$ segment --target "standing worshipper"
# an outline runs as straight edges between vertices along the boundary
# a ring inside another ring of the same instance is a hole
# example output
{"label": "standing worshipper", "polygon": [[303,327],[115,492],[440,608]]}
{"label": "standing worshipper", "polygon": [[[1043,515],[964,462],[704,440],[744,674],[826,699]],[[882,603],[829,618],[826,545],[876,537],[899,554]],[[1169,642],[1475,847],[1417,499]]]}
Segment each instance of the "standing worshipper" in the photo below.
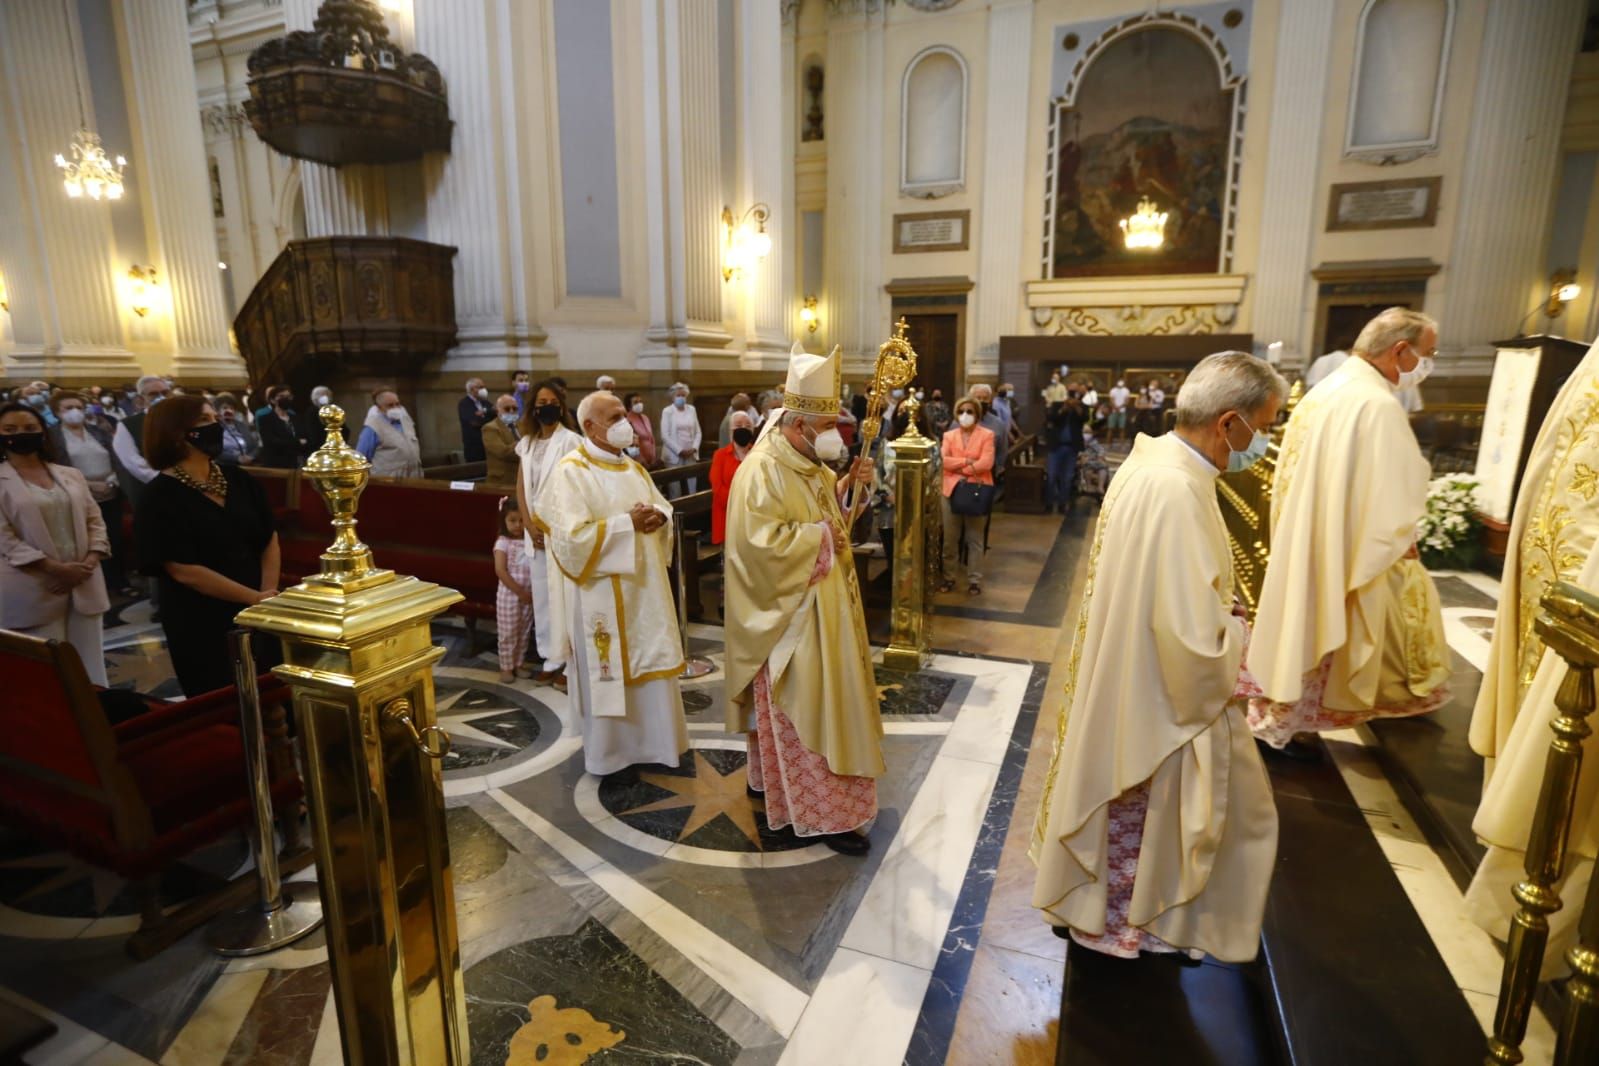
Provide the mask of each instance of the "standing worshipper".
{"label": "standing worshipper", "polygon": [[[789,825],[800,837],[818,837],[839,853],[858,856],[869,850],[868,830],[877,812],[876,779],[885,772],[881,749],[882,727],[861,595],[840,503],[841,486],[826,464],[843,459],[847,451],[836,427],[840,393],[840,362],[837,348],[829,357],[800,352],[792,355],[780,419],[749,453],[731,487],[725,544],[727,729],[747,733],[749,788],[764,793],[766,820],[775,830]],[[858,457],[848,480],[866,491],[874,468],[867,457]]]}
{"label": "standing worshipper", "polygon": [[731,420],[734,413],[740,411],[749,412],[754,407],[748,393],[740,392],[734,394],[730,401],[728,410],[724,415],[719,427],[718,438],[718,447],[726,447],[731,441]]}
{"label": "standing worshipper", "polygon": [[485,461],[486,457],[482,429],[495,418],[495,413],[489,402],[489,392],[481,378],[471,378],[465,384],[465,394],[458,403],[458,420],[460,425],[464,462]]}
{"label": "standing worshipper", "polygon": [[159,473],[145,461],[143,450],[143,427],[150,411],[167,397],[170,387],[164,378],[152,374],[139,377],[135,387],[137,400],[144,405],[120,422],[113,434],[113,455],[116,461],[119,484],[136,512],[145,486]]}
{"label": "standing worshipper", "polygon": [[1084,448],[1084,427],[1090,416],[1081,386],[1073,384],[1069,389],[1065,400],[1057,404],[1051,404],[1046,419],[1045,433],[1048,449],[1046,460],[1046,505],[1064,515],[1073,512],[1075,505],[1078,458]]}
{"label": "standing worshipper", "polygon": [[648,470],[656,469],[659,464],[657,448],[652,424],[646,412],[642,395],[638,393],[628,393],[624,400],[630,424],[634,427],[635,443],[628,451],[629,456],[635,459]]}
{"label": "standing worshipper", "polygon": [[[1526,464],[1513,515],[1491,648],[1468,734],[1472,748],[1488,761],[1485,787],[1472,829],[1488,849],[1465,895],[1469,917],[1498,939],[1505,937],[1517,905],[1511,889],[1526,876],[1523,863],[1558,712],[1554,696],[1569,672],[1564,658],[1546,648],[1533,626],[1542,596],[1560,580],[1591,591],[1599,587],[1599,494],[1593,493],[1593,471],[1599,468],[1599,347],[1595,345],[1576,368],[1550,407]],[[1575,939],[1599,844],[1599,733],[1581,739],[1583,771],[1579,778],[1564,872],[1553,888],[1567,905],[1547,917],[1550,929],[1540,981],[1556,977],[1565,969],[1564,955]]]}
{"label": "standing worshipper", "polygon": [[[697,461],[702,443],[703,434],[695,407],[688,403],[689,389],[685,384],[679,383],[671,388],[671,404],[663,410],[660,421],[659,443],[664,452],[664,461],[668,467]],[[695,491],[692,479],[688,491]]]}
{"label": "standing worshipper", "polygon": [[726,513],[734,476],[755,441],[755,432],[748,408],[731,412],[730,442],[713,454],[710,478],[713,493],[712,514],[712,544],[722,544],[725,540]]}
{"label": "standing worshipper", "polygon": [[533,506],[558,461],[580,445],[582,438],[565,425],[570,421],[564,388],[547,379],[531,390],[533,401],[518,423],[521,437],[514,449],[518,458],[517,505],[522,516],[525,553],[530,560],[536,645],[543,662],[533,679],[566,690],[568,682],[563,672],[566,660],[559,651],[549,582],[556,576],[549,574],[546,535],[534,519]]}
{"label": "standing worshipper", "polygon": [[581,723],[586,771],[601,776],[638,764],[676,765],[689,745],[679,681],[685,660],[668,577],[671,507],[642,468],[623,453],[634,437],[622,403],[613,393],[595,392],[581,402],[577,414],[585,439],[560,460],[535,498],[532,513],[557,570],[548,576],[556,654],[568,663],[568,692]]}
{"label": "standing worshipper", "polygon": [[373,406],[369,409],[355,449],[371,462],[371,476],[393,478],[419,477],[423,475],[418,438],[412,419],[393,390],[381,388],[373,392]]}
{"label": "standing worshipper", "polygon": [[260,439],[258,461],[261,466],[282,469],[294,469],[299,467],[308,453],[307,439],[302,430],[302,425],[294,416],[292,391],[285,386],[272,390],[269,405],[257,412],[256,430]]}
{"label": "standing worshipper", "polygon": [[1094,539],[1057,737],[1029,852],[1038,868],[1032,901],[1058,933],[1098,952],[1131,959],[1141,951],[1203,953],[1231,963],[1254,959],[1276,852],[1277,820],[1270,783],[1245,722],[1245,680],[1239,671],[1249,631],[1236,597],[1229,542],[1214,488],[1218,475],[1251,454],[1251,426],[1271,424],[1287,394],[1287,384],[1267,363],[1243,352],[1207,356],[1188,379],[1177,399],[1178,427],[1174,434],[1139,438],[1109,488]]}
{"label": "standing worshipper", "polygon": [[[1300,401],[1288,423],[1271,494],[1271,548],[1255,625],[1262,638],[1250,648],[1249,667],[1265,695],[1251,704],[1250,725],[1260,739],[1280,750],[1298,733],[1350,727],[1373,717],[1398,717],[1429,713],[1446,701],[1450,662],[1435,585],[1416,555],[1416,526],[1425,511],[1430,470],[1394,391],[1402,385],[1418,382],[1430,369],[1437,340],[1436,323],[1420,312],[1390,307],[1368,323],[1354,345],[1354,355]],[[1264,454],[1269,424],[1253,424],[1252,453]],[[1309,757],[1315,754],[1299,745],[1289,753]]]}
{"label": "standing worshipper", "polygon": [[510,485],[515,483],[518,475],[519,457],[516,449],[520,440],[518,429],[520,418],[515,398],[507,394],[499,397],[495,403],[496,416],[482,427],[480,435],[485,455],[486,466],[485,481],[490,484]]}

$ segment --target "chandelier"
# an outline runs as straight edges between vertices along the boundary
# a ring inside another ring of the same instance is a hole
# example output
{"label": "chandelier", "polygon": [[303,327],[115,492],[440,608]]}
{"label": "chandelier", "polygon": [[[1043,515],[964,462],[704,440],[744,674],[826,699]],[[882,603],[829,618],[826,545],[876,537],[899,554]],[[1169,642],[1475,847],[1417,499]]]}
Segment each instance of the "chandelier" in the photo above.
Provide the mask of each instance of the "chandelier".
{"label": "chandelier", "polygon": [[1164,231],[1168,217],[1168,212],[1157,212],[1152,201],[1146,197],[1141,199],[1136,212],[1130,217],[1120,220],[1119,224],[1124,234],[1125,248],[1135,251],[1156,250],[1164,245]]}
{"label": "chandelier", "polygon": [[93,200],[119,200],[124,193],[122,173],[127,161],[121,154],[117,155],[113,163],[101,145],[99,136],[88,127],[77,63],[78,47],[69,8],[63,0],[63,12],[66,24],[79,112],[79,128],[69,149],[71,160],[59,152],[54,157],[54,164],[64,172],[63,185],[69,198],[80,199],[86,195]]}

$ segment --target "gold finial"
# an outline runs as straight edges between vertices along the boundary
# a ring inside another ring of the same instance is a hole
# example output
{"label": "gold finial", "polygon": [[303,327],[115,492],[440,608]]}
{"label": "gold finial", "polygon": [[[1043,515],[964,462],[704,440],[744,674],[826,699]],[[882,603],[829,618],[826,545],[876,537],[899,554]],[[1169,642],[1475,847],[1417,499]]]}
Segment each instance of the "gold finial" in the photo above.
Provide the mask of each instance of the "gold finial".
{"label": "gold finial", "polygon": [[908,323],[903,314],[896,322],[894,330],[894,339],[902,341],[907,340]]}
{"label": "gold finial", "polygon": [[371,550],[359,540],[355,532],[358,499],[369,479],[370,463],[346,443],[342,431],[345,415],[340,406],[329,404],[319,412],[320,421],[327,432],[326,441],[307,460],[301,472],[312,480],[328,506],[335,535],[333,543],[321,557],[322,568],[320,578],[322,582],[342,585],[368,575],[375,569]]}
{"label": "gold finial", "polygon": [[924,436],[918,423],[922,403],[916,397],[914,393],[909,393],[900,406],[905,412],[907,420],[905,429],[901,436],[894,441],[897,443],[933,444],[931,440]]}

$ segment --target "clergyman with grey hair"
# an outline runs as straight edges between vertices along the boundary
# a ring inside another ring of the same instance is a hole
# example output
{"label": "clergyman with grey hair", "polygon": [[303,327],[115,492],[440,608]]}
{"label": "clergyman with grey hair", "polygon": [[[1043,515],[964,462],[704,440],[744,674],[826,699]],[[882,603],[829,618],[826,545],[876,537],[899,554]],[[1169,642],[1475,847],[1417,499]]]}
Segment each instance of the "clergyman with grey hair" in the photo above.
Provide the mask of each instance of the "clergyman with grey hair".
{"label": "clergyman with grey hair", "polygon": [[1215,487],[1220,474],[1255,461],[1286,397],[1287,384],[1267,363],[1245,352],[1221,352],[1199,362],[1177,395],[1175,432],[1138,437],[1105,496],[1087,567],[1094,579],[1082,600],[1056,745],[1029,851],[1038,868],[1032,901],[1056,933],[1096,952],[1132,959],[1142,952],[1183,952],[1237,963],[1255,958],[1276,853],[1277,820],[1271,785],[1246,724],[1239,674],[1249,629],[1234,594],[1233,561]]}
{"label": "clergyman with grey hair", "polygon": [[1436,710],[1448,697],[1449,658],[1437,592],[1416,551],[1417,526],[1425,511],[1430,473],[1397,392],[1429,374],[1438,342],[1437,323],[1421,313],[1398,307],[1382,311],[1361,331],[1350,358],[1304,397],[1288,422],[1273,485],[1270,555],[1257,616],[1258,639],[1250,646],[1249,668],[1265,694],[1251,703],[1250,723],[1258,738],[1275,749],[1311,759],[1319,753],[1295,736],[1352,726],[1372,718],[1412,716]]}

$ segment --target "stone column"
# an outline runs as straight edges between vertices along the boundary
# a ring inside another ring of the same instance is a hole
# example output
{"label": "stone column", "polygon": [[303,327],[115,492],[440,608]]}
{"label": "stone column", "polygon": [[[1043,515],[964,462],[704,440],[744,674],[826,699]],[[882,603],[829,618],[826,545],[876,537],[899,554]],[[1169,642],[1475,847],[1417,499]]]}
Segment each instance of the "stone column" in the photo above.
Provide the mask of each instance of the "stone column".
{"label": "stone column", "polygon": [[888,151],[883,143],[884,27],[881,0],[852,0],[829,20],[825,93],[828,139],[828,180],[825,223],[828,335],[843,347],[846,374],[854,377],[871,372],[878,345],[887,335],[888,325],[882,278],[882,201],[883,161]]}
{"label": "stone column", "polygon": [[791,57],[784,54],[783,45],[790,32],[783,27],[781,8],[770,0],[741,0],[739,9],[741,89],[741,205],[733,205],[736,212],[751,203],[766,202],[773,211],[766,228],[773,241],[772,253],[758,266],[746,286],[747,350],[743,363],[746,369],[781,369],[787,366],[791,337],[794,262],[787,234],[799,232],[793,199],[793,140],[789,123],[793,109],[785,110],[785,71],[792,71]]}
{"label": "stone column", "polygon": [[1259,355],[1275,340],[1284,343],[1284,368],[1301,368],[1320,353],[1311,351],[1308,337],[1314,303],[1310,256],[1317,224],[1316,203],[1321,190],[1319,153],[1324,127],[1329,60],[1326,44],[1331,38],[1336,5],[1320,0],[1283,0],[1280,10],[1268,128],[1265,139],[1267,155],[1257,266],[1253,282],[1252,330]]}
{"label": "stone column", "polygon": [[[66,197],[53,155],[66,152],[80,123],[74,73],[83,87],[87,123],[97,129],[77,26],[70,37],[61,4],[55,0],[8,0],[0,6],[0,143],[7,148],[0,158],[0,270],[7,283],[12,335],[0,371],[7,378],[41,377],[69,381],[124,379],[137,374],[137,365],[125,342],[123,312],[116,289],[117,263],[109,205]],[[109,154],[132,154],[130,145],[109,145]],[[181,113],[193,115],[192,97]]]}
{"label": "stone column", "polygon": [[1492,365],[1492,342],[1513,334],[1534,304],[1548,295],[1544,264],[1566,98],[1586,5],[1580,0],[1506,0],[1488,5],[1482,50],[1476,71],[1451,70],[1451,77],[1477,77],[1470,132],[1456,198],[1455,225],[1444,281],[1445,297],[1440,322],[1441,346],[1457,358],[1444,361],[1443,369],[1459,374],[1489,373]]}
{"label": "stone column", "polygon": [[170,293],[174,347],[173,374],[181,380],[221,383],[245,380],[244,361],[232,350],[210,200],[206,150],[195,104],[197,93],[185,9],[162,0],[121,0],[116,9],[127,52],[130,106],[140,136],[136,160],[141,169],[143,194],[149,210],[150,255]]}
{"label": "stone column", "polygon": [[450,154],[430,154],[424,161],[428,241],[456,247],[454,282],[459,345],[449,355],[450,367],[501,373],[530,366],[535,354],[551,354],[544,344],[546,336],[530,315],[517,148],[522,136],[515,113],[505,103],[515,98],[509,87],[517,57],[510,54],[509,10],[505,0],[417,0],[415,11],[417,50],[435,62],[444,77],[454,129]]}
{"label": "stone column", "polygon": [[1023,235],[1025,206],[1012,183],[1002,177],[1013,161],[1026,158],[1033,10],[1032,0],[1009,3],[997,3],[989,11],[988,30],[986,107],[983,127],[983,188],[977,229],[979,262],[975,295],[974,336],[964,373],[968,381],[997,375],[999,336],[1018,330],[1018,315],[1025,304],[1023,289]]}

